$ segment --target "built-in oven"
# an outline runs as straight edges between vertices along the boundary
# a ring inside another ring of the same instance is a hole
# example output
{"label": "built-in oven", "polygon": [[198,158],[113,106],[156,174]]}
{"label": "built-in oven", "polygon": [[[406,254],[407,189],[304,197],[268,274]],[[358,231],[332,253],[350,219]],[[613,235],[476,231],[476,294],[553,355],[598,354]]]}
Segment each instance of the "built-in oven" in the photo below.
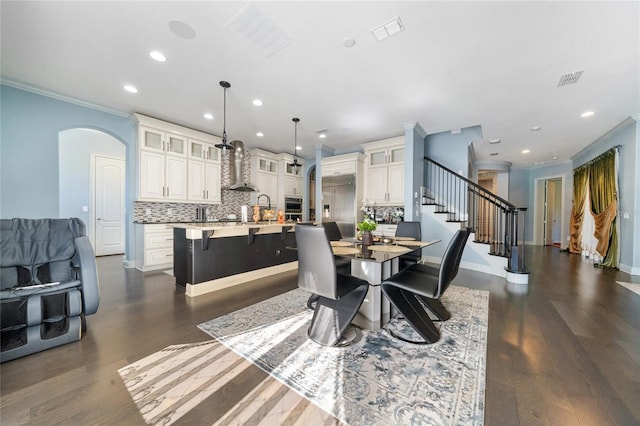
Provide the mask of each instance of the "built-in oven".
{"label": "built-in oven", "polygon": [[285,215],[287,215],[289,219],[293,219],[295,220],[301,218],[302,214],[302,198],[286,197],[285,200]]}

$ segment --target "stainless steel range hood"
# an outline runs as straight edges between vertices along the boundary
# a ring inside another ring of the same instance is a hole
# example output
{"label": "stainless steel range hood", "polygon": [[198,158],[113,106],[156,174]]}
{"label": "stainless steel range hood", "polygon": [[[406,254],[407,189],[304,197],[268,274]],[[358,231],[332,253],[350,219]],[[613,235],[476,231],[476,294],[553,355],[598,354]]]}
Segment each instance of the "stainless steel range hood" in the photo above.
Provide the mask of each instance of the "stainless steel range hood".
{"label": "stainless steel range hood", "polygon": [[242,177],[242,165],[245,152],[243,142],[238,140],[233,140],[230,144],[232,148],[229,154],[229,162],[231,185],[226,189],[247,192],[251,192],[258,191],[258,188],[248,182],[245,182]]}

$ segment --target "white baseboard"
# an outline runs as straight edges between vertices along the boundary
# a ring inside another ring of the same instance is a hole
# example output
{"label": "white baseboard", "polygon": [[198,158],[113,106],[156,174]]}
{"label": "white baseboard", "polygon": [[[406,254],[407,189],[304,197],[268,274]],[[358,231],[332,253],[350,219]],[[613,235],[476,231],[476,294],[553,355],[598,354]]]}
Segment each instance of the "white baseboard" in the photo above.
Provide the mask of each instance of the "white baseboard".
{"label": "white baseboard", "polygon": [[298,261],[286,263],[256,270],[195,284],[187,283],[185,293],[188,297],[194,297],[234,286],[243,284],[247,282],[268,276],[297,269],[298,267]]}
{"label": "white baseboard", "polygon": [[127,260],[124,256],[123,258],[123,264],[124,268],[128,269],[133,268],[135,268],[135,261],[129,260]]}
{"label": "white baseboard", "polygon": [[[469,262],[460,262],[460,268],[476,271],[504,278],[506,277],[506,271],[504,270],[504,266],[498,266],[486,265]],[[429,263],[433,263],[437,264],[441,263],[442,258],[433,256],[423,256],[422,259]]]}
{"label": "white baseboard", "polygon": [[631,267],[627,265],[623,264],[620,264],[619,267],[620,270],[631,275],[640,275],[640,267]]}

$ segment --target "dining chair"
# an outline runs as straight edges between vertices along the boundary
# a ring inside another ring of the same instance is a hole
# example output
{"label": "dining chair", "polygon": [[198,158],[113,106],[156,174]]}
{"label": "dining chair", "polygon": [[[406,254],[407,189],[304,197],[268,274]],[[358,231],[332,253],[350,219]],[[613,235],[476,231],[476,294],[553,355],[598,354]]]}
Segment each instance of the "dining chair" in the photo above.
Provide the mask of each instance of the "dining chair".
{"label": "dining chair", "polygon": [[457,231],[450,241],[445,251],[439,268],[434,268],[426,265],[416,264],[407,267],[382,282],[381,289],[385,295],[398,311],[424,340],[420,341],[409,340],[394,334],[396,338],[410,343],[421,344],[429,344],[438,341],[440,337],[440,332],[429,315],[429,310],[441,321],[449,319],[451,314],[442,303],[440,299],[456,276],[463,251],[470,233],[469,227]]}
{"label": "dining chair", "polygon": [[[411,237],[418,241],[422,239],[420,222],[414,221],[404,221],[398,223],[397,226],[395,236],[398,237]],[[399,269],[403,269],[411,265],[418,263],[421,259],[423,249],[419,248],[399,257]]]}
{"label": "dining chair", "polygon": [[[328,239],[331,241],[340,241],[342,238],[342,234],[336,222],[323,222],[322,225],[323,226]],[[337,272],[345,274],[351,274],[351,260],[347,258],[335,258],[336,264]]]}
{"label": "dining chair", "polygon": [[327,346],[342,346],[351,342],[344,340],[343,335],[360,308],[366,296],[369,285],[367,281],[353,276],[337,272],[334,255],[323,227],[309,226],[297,226],[295,232],[298,254],[298,287],[313,293],[315,301],[314,312],[308,332],[308,337],[314,342]]}

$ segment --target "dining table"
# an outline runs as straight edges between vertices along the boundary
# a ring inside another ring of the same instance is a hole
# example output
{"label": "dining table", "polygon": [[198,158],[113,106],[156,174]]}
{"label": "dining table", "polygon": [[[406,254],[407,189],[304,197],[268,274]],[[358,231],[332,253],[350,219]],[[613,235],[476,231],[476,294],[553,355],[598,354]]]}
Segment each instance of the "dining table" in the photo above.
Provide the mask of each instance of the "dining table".
{"label": "dining table", "polygon": [[335,256],[351,259],[351,275],[366,280],[370,285],[364,301],[358,313],[352,323],[362,328],[377,331],[390,320],[392,313],[391,304],[383,294],[380,285],[383,281],[399,271],[399,257],[414,250],[436,244],[442,240],[416,241],[410,237],[391,238],[390,242],[383,243],[379,241],[369,245],[363,245],[361,241],[355,238],[345,238],[338,241],[330,241]]}

